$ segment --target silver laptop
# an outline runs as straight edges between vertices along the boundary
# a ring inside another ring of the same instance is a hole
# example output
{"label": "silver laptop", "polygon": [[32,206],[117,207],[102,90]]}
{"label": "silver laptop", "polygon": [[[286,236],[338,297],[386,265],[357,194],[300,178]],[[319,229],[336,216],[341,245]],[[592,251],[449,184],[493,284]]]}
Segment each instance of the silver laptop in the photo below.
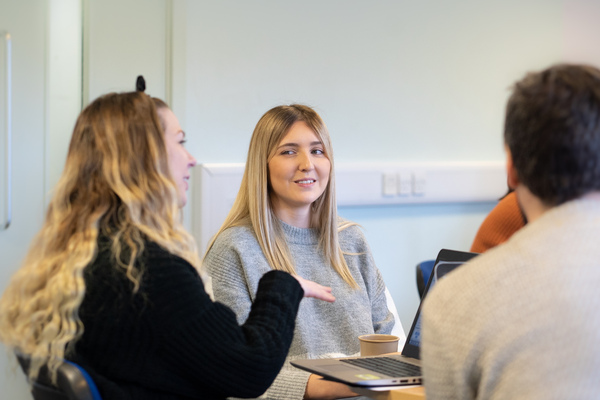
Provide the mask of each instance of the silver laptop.
{"label": "silver laptop", "polygon": [[291,361],[291,364],[300,369],[323,376],[327,379],[345,383],[351,385],[368,387],[375,386],[404,385],[413,385],[422,383],[420,364],[421,317],[421,304],[427,294],[439,279],[478,254],[442,249],[438,255],[430,278],[428,282],[405,344],[400,355],[393,355],[362,357],[334,358],[330,359],[308,359]]}

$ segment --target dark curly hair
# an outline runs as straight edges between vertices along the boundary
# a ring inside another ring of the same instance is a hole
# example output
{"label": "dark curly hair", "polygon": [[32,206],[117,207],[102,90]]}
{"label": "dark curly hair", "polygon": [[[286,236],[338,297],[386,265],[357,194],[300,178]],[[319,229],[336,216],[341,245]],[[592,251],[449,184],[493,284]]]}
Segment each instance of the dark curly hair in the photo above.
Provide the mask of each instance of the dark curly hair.
{"label": "dark curly hair", "polygon": [[535,195],[548,205],[555,206],[577,198],[591,191],[600,190],[600,70],[592,66],[560,64],[536,73],[530,73],[514,85],[513,92],[507,103],[504,133],[504,140],[511,153],[515,170],[520,181]]}

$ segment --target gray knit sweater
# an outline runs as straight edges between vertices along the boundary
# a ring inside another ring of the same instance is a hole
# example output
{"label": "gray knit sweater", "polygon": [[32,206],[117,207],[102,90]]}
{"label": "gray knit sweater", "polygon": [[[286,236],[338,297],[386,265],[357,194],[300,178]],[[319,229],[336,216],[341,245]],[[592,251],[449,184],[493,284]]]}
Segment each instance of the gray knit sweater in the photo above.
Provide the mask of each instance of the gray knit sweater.
{"label": "gray knit sweater", "polygon": [[[262,397],[273,399],[302,399],[309,374],[290,365],[289,360],[301,358],[319,358],[359,354],[359,335],[371,333],[390,333],[394,324],[394,318],[388,310],[384,293],[385,286],[379,271],[375,265],[368,245],[360,229],[354,225],[340,232],[339,239],[342,251],[358,255],[345,255],[345,259],[354,278],[359,286],[358,290],[350,288],[327,262],[318,247],[318,235],[315,229],[301,229],[282,223],[286,239],[295,263],[296,273],[305,278],[331,287],[336,300],[333,304],[313,299],[305,299],[301,302],[292,344],[284,367],[272,386]],[[261,276],[271,270],[250,227],[234,227],[226,230],[218,237],[204,261],[211,277],[215,300],[224,303],[233,309],[240,323],[246,320]]]}
{"label": "gray knit sweater", "polygon": [[486,252],[441,280],[424,302],[422,356],[425,387],[428,400],[443,399],[598,399],[600,395],[600,253],[599,249],[600,227],[600,204],[598,200],[585,199],[572,201],[552,209],[514,234],[506,243]]}

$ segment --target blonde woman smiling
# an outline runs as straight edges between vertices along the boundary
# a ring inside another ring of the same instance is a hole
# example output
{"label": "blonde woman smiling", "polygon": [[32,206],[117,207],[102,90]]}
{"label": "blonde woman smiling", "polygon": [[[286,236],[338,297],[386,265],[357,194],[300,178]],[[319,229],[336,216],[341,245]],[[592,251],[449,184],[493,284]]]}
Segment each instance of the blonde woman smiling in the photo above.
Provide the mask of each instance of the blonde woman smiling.
{"label": "blonde woman smiling", "polygon": [[284,368],[264,397],[275,399],[336,398],[355,396],[345,385],[325,381],[289,365],[291,359],[351,355],[359,353],[358,335],[372,333],[391,333],[395,325],[400,335],[404,336],[401,327],[388,309],[384,282],[374,263],[366,240],[356,224],[338,218],[336,209],[333,152],[327,128],[318,114],[311,108],[302,105],[277,106],[264,114],[257,124],[251,139],[245,171],[239,193],[225,222],[209,246],[203,262],[212,278],[215,299],[231,307],[235,311],[240,324],[248,318],[260,276],[271,270],[283,270],[331,287],[337,301],[329,306],[308,300],[301,305],[297,319],[293,342]]}

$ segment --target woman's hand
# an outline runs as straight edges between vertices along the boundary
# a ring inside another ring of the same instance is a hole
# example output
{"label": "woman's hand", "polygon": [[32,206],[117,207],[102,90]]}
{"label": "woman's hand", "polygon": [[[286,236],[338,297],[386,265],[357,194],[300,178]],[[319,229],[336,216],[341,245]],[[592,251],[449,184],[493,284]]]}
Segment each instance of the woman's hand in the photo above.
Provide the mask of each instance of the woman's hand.
{"label": "woman's hand", "polygon": [[311,374],[308,380],[304,398],[306,400],[328,400],[358,396],[358,394],[352,392],[348,386],[344,384],[336,382],[324,380],[319,375]]}
{"label": "woman's hand", "polygon": [[331,294],[332,288],[323,286],[315,282],[307,280],[299,276],[294,274],[293,277],[299,282],[301,286],[304,291],[304,297],[310,297],[322,300],[329,302],[335,302],[335,297]]}

